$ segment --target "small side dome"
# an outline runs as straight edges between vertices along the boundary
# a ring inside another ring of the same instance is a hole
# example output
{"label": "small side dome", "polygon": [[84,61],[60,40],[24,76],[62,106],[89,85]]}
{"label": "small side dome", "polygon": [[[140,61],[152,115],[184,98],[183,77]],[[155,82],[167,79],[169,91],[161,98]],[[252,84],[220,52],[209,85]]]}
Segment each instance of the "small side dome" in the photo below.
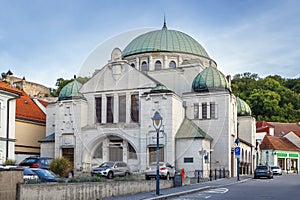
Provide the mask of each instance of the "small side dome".
{"label": "small side dome", "polygon": [[248,104],[243,100],[238,97],[237,98],[237,116],[251,116],[251,110]]}
{"label": "small side dome", "polygon": [[221,91],[230,90],[230,88],[228,82],[223,73],[222,73],[214,67],[213,66],[209,66],[211,67],[206,68],[196,76],[193,82],[192,86],[192,90],[195,92],[200,92],[217,91]]}
{"label": "small side dome", "polygon": [[61,90],[59,94],[58,100],[60,101],[62,100],[79,99],[81,98],[82,99],[84,98],[82,94],[78,92],[80,91],[79,90],[82,86],[82,84],[78,81],[75,78],[73,81],[64,86]]}
{"label": "small side dome", "polygon": [[149,93],[164,93],[173,92],[166,87],[166,86],[160,84],[156,84],[158,85],[152,89],[151,89]]}

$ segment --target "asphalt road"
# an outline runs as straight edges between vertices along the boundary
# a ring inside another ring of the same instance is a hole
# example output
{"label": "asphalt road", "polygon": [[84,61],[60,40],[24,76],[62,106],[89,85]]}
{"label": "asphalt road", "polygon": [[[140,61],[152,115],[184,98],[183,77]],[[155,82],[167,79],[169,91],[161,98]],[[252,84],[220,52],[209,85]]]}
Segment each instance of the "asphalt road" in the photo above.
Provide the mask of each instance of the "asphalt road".
{"label": "asphalt road", "polygon": [[190,200],[195,199],[199,200],[203,199],[216,200],[250,200],[300,200],[300,174],[285,174],[281,176],[274,176],[274,179],[267,179],[263,178],[259,179],[252,179],[248,181],[239,184],[235,184],[226,186],[222,186],[214,189],[207,190],[173,198],[170,199],[177,200]]}

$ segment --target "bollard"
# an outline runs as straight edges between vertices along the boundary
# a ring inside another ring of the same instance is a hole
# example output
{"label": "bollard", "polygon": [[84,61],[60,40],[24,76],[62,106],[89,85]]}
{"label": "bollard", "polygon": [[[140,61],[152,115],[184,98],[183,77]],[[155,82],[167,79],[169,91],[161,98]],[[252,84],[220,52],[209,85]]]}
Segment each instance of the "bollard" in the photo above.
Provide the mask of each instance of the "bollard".
{"label": "bollard", "polygon": [[182,181],[184,179],[185,175],[184,169],[183,167],[180,171],[182,177]]}
{"label": "bollard", "polygon": [[215,169],[215,180],[217,180],[217,169]]}

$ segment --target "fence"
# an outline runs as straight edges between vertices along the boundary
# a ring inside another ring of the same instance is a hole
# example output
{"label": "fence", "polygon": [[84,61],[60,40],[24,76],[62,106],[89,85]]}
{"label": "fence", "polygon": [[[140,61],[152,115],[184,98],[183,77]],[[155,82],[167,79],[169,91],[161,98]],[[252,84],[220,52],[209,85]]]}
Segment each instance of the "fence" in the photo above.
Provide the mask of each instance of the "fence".
{"label": "fence", "polygon": [[215,180],[223,178],[228,178],[230,173],[229,174],[229,170],[225,170],[225,168],[221,169],[205,170],[185,170],[185,177],[187,177],[192,179],[196,179],[199,184],[200,181],[209,180]]}

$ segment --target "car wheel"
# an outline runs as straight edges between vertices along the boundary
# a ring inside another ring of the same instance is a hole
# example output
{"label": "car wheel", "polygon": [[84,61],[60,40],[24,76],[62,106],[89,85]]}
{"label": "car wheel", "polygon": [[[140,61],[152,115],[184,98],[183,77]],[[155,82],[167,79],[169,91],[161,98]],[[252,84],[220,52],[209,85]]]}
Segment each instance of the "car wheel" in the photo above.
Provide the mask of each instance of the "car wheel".
{"label": "car wheel", "polygon": [[125,172],[125,177],[129,177],[130,173],[129,172]]}
{"label": "car wheel", "polygon": [[170,175],[171,174],[167,173],[166,180],[170,180]]}
{"label": "car wheel", "polygon": [[108,172],[107,177],[108,179],[112,179],[113,177],[113,172],[109,171],[111,172]]}
{"label": "car wheel", "polygon": [[145,176],[146,181],[147,180],[150,180],[150,177],[149,176]]}

